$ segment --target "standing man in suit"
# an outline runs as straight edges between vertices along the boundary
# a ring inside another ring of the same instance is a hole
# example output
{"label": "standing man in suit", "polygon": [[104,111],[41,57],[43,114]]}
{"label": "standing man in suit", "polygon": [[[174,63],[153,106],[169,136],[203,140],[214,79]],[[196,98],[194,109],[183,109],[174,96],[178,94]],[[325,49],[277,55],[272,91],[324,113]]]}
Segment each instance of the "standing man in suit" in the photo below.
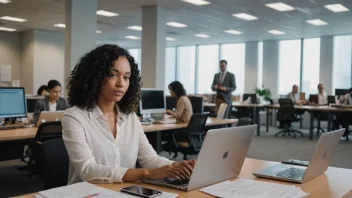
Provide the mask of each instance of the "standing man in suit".
{"label": "standing man in suit", "polygon": [[216,110],[218,110],[221,103],[227,103],[228,105],[225,116],[227,118],[229,117],[231,108],[232,108],[232,96],[231,92],[235,91],[236,87],[235,78],[234,74],[231,73],[227,71],[227,61],[225,60],[221,60],[220,63],[220,68],[221,72],[217,74],[214,75],[213,84],[212,82],[212,87],[211,87],[214,92],[215,90],[217,95],[216,100]]}

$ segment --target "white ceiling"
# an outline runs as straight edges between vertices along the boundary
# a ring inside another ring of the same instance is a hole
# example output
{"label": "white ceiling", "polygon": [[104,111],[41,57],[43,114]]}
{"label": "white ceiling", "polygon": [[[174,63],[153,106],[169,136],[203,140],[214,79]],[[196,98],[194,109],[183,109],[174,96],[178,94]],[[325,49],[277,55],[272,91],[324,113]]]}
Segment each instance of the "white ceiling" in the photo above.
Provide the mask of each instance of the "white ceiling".
{"label": "white ceiling", "polygon": [[[110,17],[97,16],[97,27],[104,33],[96,35],[98,43],[109,42],[114,42],[126,47],[140,47],[140,40],[136,41],[125,39],[126,35],[141,36],[141,32],[133,30],[126,29],[126,27],[134,25],[141,25],[141,7],[148,5],[158,4],[166,9],[167,16],[167,21],[176,21],[181,23],[188,24],[188,28],[179,28],[167,27],[167,36],[178,39],[174,42],[167,41],[168,46],[179,45],[222,43],[232,43],[248,41],[258,41],[272,39],[286,39],[316,37],[327,35],[337,35],[352,34],[352,12],[334,13],[326,9],[324,5],[328,4],[341,3],[352,11],[352,0],[208,0],[212,4],[204,6],[197,6],[178,0],[98,0],[98,9],[106,10],[119,13],[120,16],[108,18]],[[39,29],[61,31],[64,29],[53,27],[53,24],[65,22],[65,0],[12,0],[12,3],[6,4],[0,4],[0,15],[5,16],[5,15],[28,19],[25,23],[12,22],[3,20],[0,20],[1,26],[16,28],[20,31],[35,29]],[[266,7],[265,4],[279,2],[279,1],[290,5],[296,8],[296,10],[287,12],[280,12]],[[232,14],[243,12],[248,13],[259,18],[259,20],[251,21],[246,21],[233,17]],[[305,23],[310,19],[320,19],[329,23],[328,25],[319,27]],[[287,35],[276,36],[266,32],[273,29],[283,31]],[[229,29],[235,29],[244,33],[241,35],[232,35],[223,32]],[[212,38],[205,39],[194,37],[196,33],[208,34]]]}

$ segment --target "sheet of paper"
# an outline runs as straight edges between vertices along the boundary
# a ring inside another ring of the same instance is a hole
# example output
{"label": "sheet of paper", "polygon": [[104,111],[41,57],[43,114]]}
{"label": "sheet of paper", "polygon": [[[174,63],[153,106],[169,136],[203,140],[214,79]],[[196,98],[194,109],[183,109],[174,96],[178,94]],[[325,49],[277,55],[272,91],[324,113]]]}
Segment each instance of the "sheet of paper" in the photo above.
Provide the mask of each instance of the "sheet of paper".
{"label": "sheet of paper", "polygon": [[303,192],[300,188],[293,186],[278,184],[267,182],[262,182],[253,180],[243,179],[239,179],[232,182],[228,181],[204,188],[199,191],[201,191],[214,196],[228,198],[301,198],[309,196],[307,193]]}
{"label": "sheet of paper", "polygon": [[[61,197],[70,198],[114,198],[112,197],[117,198],[115,197],[122,198],[135,198],[136,196],[124,193],[114,191],[96,186],[87,182],[80,182],[82,183],[77,183],[75,184],[43,191],[39,192],[40,193],[36,195],[36,197],[41,198],[63,198]],[[166,192],[162,192],[162,195],[157,197],[160,198],[173,198],[177,197],[177,194],[168,193]]]}
{"label": "sheet of paper", "polygon": [[10,82],[11,80],[11,65],[0,65],[0,81],[5,82]]}

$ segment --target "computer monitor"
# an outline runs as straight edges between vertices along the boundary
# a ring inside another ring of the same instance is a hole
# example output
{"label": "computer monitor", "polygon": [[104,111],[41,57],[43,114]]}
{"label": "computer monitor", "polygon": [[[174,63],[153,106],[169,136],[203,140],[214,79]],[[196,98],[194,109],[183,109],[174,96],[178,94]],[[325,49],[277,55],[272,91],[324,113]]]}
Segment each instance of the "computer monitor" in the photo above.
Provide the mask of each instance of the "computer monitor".
{"label": "computer monitor", "polygon": [[319,102],[319,98],[317,94],[310,94],[309,98],[309,102],[311,103],[315,103],[318,104]]}
{"label": "computer monitor", "polygon": [[35,108],[35,106],[38,100],[43,99],[45,98],[41,96],[42,97],[27,97],[29,96],[26,97],[27,111],[29,113],[33,113]]}
{"label": "computer monitor", "polygon": [[258,103],[257,100],[257,94],[255,93],[251,93],[253,94],[246,93],[248,94],[243,94],[243,100],[241,101],[246,101],[250,96],[251,98],[251,103],[253,104],[257,104]]}
{"label": "computer monitor", "polygon": [[335,96],[341,96],[346,94],[350,92],[349,89],[335,89]]}
{"label": "computer monitor", "polygon": [[145,89],[143,88],[142,90],[140,106],[140,113],[143,114],[150,114],[165,113],[166,109],[166,104],[164,92],[163,90],[155,89]]}
{"label": "computer monitor", "polygon": [[18,118],[27,117],[26,101],[25,96],[25,91],[23,87],[0,87],[0,118]]}

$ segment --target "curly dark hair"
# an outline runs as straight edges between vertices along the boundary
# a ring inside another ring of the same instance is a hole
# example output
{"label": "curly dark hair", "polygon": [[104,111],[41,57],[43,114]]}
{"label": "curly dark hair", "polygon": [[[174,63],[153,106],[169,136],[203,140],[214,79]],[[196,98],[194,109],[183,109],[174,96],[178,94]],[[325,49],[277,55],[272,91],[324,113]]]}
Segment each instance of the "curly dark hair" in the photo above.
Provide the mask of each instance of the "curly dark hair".
{"label": "curly dark hair", "polygon": [[176,94],[177,98],[181,98],[179,97],[186,95],[186,89],[185,91],[183,84],[178,81],[172,81],[174,82],[170,83],[168,87]]}
{"label": "curly dark hair", "polygon": [[75,106],[86,109],[88,111],[92,111],[96,106],[97,99],[102,87],[109,79],[109,74],[116,60],[120,57],[126,57],[130,65],[131,69],[130,83],[128,89],[122,99],[117,103],[122,113],[129,114],[137,110],[141,97],[141,88],[142,86],[140,72],[134,59],[127,50],[116,45],[111,45],[107,44],[98,47],[83,56],[73,70],[68,80],[68,101],[71,106]]}

